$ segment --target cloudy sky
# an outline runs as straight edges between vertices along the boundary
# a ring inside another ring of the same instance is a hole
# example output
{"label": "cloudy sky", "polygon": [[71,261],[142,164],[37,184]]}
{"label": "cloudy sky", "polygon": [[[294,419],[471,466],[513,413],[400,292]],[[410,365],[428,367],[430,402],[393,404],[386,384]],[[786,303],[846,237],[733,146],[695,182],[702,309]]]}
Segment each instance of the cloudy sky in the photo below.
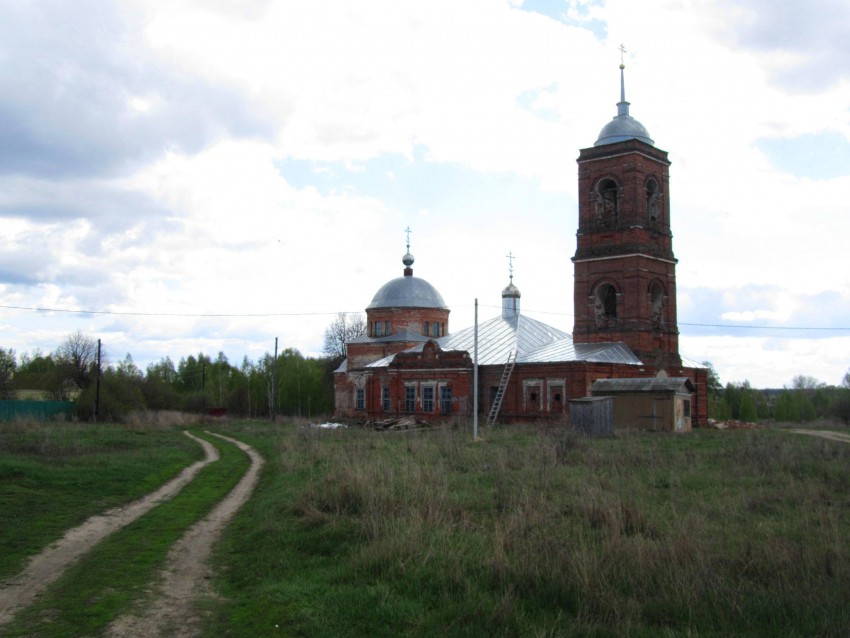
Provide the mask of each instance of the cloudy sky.
{"label": "cloudy sky", "polygon": [[844,0],[651,0],[454,0],[349,2],[344,0],[74,0],[0,0],[0,347],[50,352],[75,329],[100,338],[113,361],[130,352],[141,368],[163,357],[223,351],[234,364],[273,350],[275,339],[308,355],[320,355],[324,329],[338,312],[361,312],[384,282],[402,274],[406,227],[410,227],[415,274],[434,284],[450,307],[453,331],[471,325],[476,297],[482,320],[497,314],[511,253],[525,313],[569,332],[572,328],[572,267],[577,219],[577,155],[617,112],[621,42],[626,46],[626,90],[632,113],[669,154],[681,352],[692,360],[712,360],[723,382],[749,380],[757,387],[780,387],[802,373],[836,385],[850,366],[850,78],[850,5]]}

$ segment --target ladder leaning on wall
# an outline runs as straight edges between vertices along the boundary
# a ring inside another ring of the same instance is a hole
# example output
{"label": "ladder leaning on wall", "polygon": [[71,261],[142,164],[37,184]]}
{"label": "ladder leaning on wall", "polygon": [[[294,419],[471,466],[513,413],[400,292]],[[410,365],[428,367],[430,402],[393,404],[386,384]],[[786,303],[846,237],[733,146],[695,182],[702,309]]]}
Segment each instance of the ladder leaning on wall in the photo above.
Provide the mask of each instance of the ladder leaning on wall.
{"label": "ladder leaning on wall", "polygon": [[508,384],[516,360],[513,351],[511,351],[502,374],[501,380],[491,406],[487,421],[488,426],[493,425],[497,419]]}

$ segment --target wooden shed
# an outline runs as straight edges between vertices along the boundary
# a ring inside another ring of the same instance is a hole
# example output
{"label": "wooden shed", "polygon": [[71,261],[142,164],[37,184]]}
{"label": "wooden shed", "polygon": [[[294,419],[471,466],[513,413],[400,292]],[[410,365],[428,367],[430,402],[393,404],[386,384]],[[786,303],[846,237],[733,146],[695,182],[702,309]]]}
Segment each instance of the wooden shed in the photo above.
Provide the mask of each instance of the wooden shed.
{"label": "wooden shed", "polygon": [[613,407],[614,399],[610,397],[587,397],[569,400],[569,413],[571,426],[574,431],[587,436],[610,436],[614,434],[613,419]]}
{"label": "wooden shed", "polygon": [[692,430],[691,409],[694,387],[687,377],[655,377],[644,378],[599,379],[592,384],[591,392],[594,397],[614,397],[614,428],[619,429],[633,429],[649,431],[686,432]]}

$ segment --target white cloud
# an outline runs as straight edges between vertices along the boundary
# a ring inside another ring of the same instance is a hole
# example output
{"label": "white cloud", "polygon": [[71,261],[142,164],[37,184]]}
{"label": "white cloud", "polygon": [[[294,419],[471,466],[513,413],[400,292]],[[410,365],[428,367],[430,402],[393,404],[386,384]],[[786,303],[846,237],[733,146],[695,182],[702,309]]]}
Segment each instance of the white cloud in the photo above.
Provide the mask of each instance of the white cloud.
{"label": "white cloud", "polygon": [[[105,332],[137,359],[225,349],[231,359],[259,355],[275,335],[305,351],[318,351],[324,327],[336,311],[364,309],[381,283],[400,274],[404,227],[412,226],[416,273],[432,282],[451,305],[454,330],[470,324],[475,296],[492,316],[507,278],[507,250],[517,255],[516,283],[523,292],[523,307],[562,329],[571,329],[577,154],[617,112],[619,43],[626,45],[626,89],[632,115],[646,125],[659,147],[670,151],[674,241],[679,264],[680,322],[706,322],[795,321],[816,298],[825,312],[841,314],[849,287],[844,260],[850,173],[822,181],[797,177],[774,166],[757,141],[830,131],[850,137],[850,83],[833,74],[803,88],[782,72],[809,64],[807,48],[796,40],[785,48],[743,20],[755,7],[772,25],[800,21],[805,34],[820,18],[750,0],[733,21],[729,3],[677,0],[643,3],[616,0],[572,3],[562,21],[519,9],[516,1],[397,3],[183,1],[157,4],[138,0],[105,13],[117,36],[94,41],[57,34],[50,20],[20,10],[6,17],[35,43],[26,59],[37,65],[65,59],[81,80],[67,101],[46,101],[47,79],[29,88],[12,75],[0,105],[29,136],[8,139],[0,156],[0,300],[2,304],[162,313],[280,314],[272,318],[96,317],[1,311],[17,350],[26,350],[78,328]],[[691,336],[683,324],[682,353],[714,361],[724,378],[775,384],[779,375],[812,374],[828,382],[850,357],[847,340]],[[413,189],[389,158],[403,158],[409,165],[439,167]],[[303,160],[314,172],[295,176],[290,160]],[[78,24],[85,30],[93,5],[84,5]],[[442,197],[419,202],[420,194],[439,189]],[[34,134],[39,122],[50,124],[46,138]],[[830,38],[830,51],[845,46]]]}

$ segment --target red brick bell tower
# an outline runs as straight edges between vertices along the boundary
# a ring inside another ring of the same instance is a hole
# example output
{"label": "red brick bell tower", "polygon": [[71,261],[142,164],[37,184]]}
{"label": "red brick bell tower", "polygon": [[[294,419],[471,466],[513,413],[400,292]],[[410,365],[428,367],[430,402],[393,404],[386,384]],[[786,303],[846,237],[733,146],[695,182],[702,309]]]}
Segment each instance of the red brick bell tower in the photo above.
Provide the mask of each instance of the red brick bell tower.
{"label": "red brick bell tower", "polygon": [[677,261],[673,254],[669,202],[669,162],[666,152],[656,148],[645,127],[629,115],[629,104],[625,99],[623,68],[621,63],[621,96],[616,117],[604,127],[593,147],[581,149],[578,161],[579,224],[577,234],[577,248],[574,258],[574,323],[573,338],[575,343],[625,342],[645,364],[660,370],[679,366],[675,268]]}

